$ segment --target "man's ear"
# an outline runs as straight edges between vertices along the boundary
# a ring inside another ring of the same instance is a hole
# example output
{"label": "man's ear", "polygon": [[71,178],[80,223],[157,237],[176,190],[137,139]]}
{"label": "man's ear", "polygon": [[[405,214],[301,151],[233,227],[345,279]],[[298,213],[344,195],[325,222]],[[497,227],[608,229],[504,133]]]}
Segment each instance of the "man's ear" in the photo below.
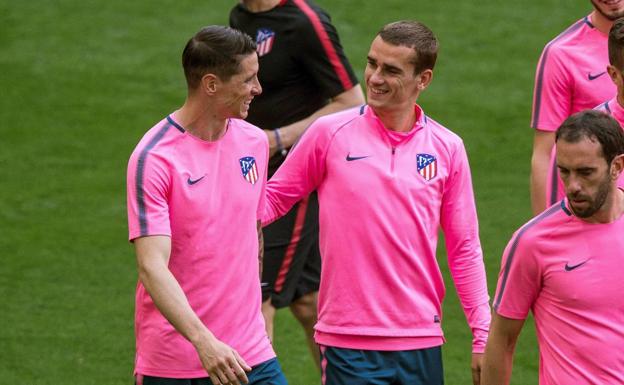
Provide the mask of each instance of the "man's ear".
{"label": "man's ear", "polygon": [[606,69],[607,69],[607,72],[610,77],[612,81],[617,87],[621,86],[622,79],[622,75],[620,71],[614,66],[612,65],[608,65]]}
{"label": "man's ear", "polygon": [[430,83],[431,83],[433,76],[433,71],[430,69],[425,69],[419,74],[420,80],[418,86],[419,90],[422,91],[427,88]]}
{"label": "man's ear", "polygon": [[610,172],[611,177],[613,180],[617,180],[620,176],[624,170],[624,154],[619,154],[621,155],[616,156],[611,163]]}
{"label": "man's ear", "polygon": [[217,91],[221,84],[220,78],[216,75],[211,73],[207,73],[201,78],[201,82],[200,84],[202,91],[206,94],[210,95],[214,95]]}

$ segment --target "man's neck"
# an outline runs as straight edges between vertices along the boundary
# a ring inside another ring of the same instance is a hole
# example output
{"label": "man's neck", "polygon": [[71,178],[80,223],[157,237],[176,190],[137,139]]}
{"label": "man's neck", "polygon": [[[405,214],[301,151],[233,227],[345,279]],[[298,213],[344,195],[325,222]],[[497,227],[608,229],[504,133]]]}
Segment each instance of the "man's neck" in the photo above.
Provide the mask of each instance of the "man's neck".
{"label": "man's neck", "polygon": [[274,8],[283,0],[241,0],[241,2],[247,10],[253,13],[265,12]]}
{"label": "man's neck", "polygon": [[614,22],[607,18],[598,11],[594,10],[590,15],[590,19],[592,24],[596,29],[608,36],[609,31]]}
{"label": "man's neck", "polygon": [[396,110],[388,111],[376,111],[374,108],[375,113],[387,129],[392,131],[399,132],[406,132],[410,131],[413,127],[417,119],[414,107],[413,106],[408,110],[404,110],[400,111]]}
{"label": "man's neck", "polygon": [[222,137],[227,127],[227,119],[220,116],[217,112],[205,106],[210,104],[203,101],[188,97],[184,104],[176,113],[176,118],[179,124],[190,134],[200,139],[208,141],[215,141]]}

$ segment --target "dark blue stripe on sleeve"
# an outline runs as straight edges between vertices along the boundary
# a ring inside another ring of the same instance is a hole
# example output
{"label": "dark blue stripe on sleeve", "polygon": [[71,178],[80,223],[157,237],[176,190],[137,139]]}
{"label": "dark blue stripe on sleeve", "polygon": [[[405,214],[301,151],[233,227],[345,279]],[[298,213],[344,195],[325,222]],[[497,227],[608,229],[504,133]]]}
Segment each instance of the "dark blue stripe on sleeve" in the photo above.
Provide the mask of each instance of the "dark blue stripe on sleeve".
{"label": "dark blue stripe on sleeve", "polygon": [[536,84],[534,109],[533,118],[531,125],[534,128],[538,128],[537,125],[539,118],[541,106],[541,98],[543,83],[544,70],[547,60],[550,48],[553,44],[564,37],[580,28],[584,24],[589,21],[585,19],[579,21],[570,27],[548,44],[544,51],[540,64],[538,71],[538,75]]}
{"label": "dark blue stripe on sleeve", "polygon": [[169,114],[167,117],[167,121],[181,132],[184,133],[185,131],[183,127],[182,127],[176,122],[173,119]]}
{"label": "dark blue stripe on sleeve", "polygon": [[137,169],[135,179],[136,196],[139,213],[140,235],[144,236],[148,235],[148,229],[145,205],[143,185],[144,185],[144,180],[145,162],[149,152],[164,136],[171,126],[168,119],[168,123],[166,123],[150,141],[145,148],[141,152],[137,164]]}
{"label": "dark blue stripe on sleeve", "polygon": [[568,216],[572,216],[572,212],[567,208],[565,203],[565,199],[563,199],[560,204],[561,208]]}
{"label": "dark blue stripe on sleeve", "polygon": [[529,229],[546,218],[557,212],[562,209],[560,205],[556,205],[551,207],[546,211],[536,217],[524,226],[518,233],[514,239],[505,264],[504,271],[500,288],[499,292],[496,298],[493,306],[495,310],[497,310],[502,298],[506,285],[510,269],[513,261],[514,255],[520,239],[526,232]]}

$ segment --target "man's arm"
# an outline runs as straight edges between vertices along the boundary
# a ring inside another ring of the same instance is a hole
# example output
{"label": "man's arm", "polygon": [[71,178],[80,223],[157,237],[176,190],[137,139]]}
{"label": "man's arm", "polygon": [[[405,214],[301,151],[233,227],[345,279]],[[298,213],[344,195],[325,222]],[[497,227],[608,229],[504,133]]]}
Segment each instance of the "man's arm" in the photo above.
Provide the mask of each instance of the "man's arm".
{"label": "man's arm", "polygon": [[[283,127],[279,127],[279,134],[282,145],[286,148],[291,147],[298,139],[310,124],[318,118],[325,115],[360,105],[365,104],[364,96],[360,86],[357,83],[354,87],[337,95],[326,105],[309,116],[303,119]],[[274,155],[278,149],[274,132],[269,130],[264,130],[268,137],[270,149],[270,156]]]}
{"label": "man's arm", "polygon": [[524,324],[525,319],[512,319],[504,317],[494,313],[488,340],[484,357],[481,375],[481,385],[504,385],[509,384],[511,376],[513,361],[513,356],[517,339]]}
{"label": "man's arm", "polygon": [[491,315],[489,305],[486,277],[478,231],[478,222],[468,159],[463,144],[460,144],[451,158],[450,173],[442,198],[440,223],[445,236],[450,271],[465,315],[473,335],[472,348],[473,355],[471,365],[473,384],[478,385],[481,360],[480,357],[483,352],[487,338]]}
{"label": "man's arm", "polygon": [[188,340],[192,343],[198,353],[203,366],[209,374],[211,381],[216,385],[232,383],[232,384],[249,383],[245,372],[251,369],[234,349],[218,340],[202,322],[191,307],[182,289],[168,267],[171,248],[171,239],[167,236],[148,236],[135,239],[134,242],[138,265],[139,279],[164,317]]}
{"label": "man's arm", "polygon": [[551,155],[555,140],[555,132],[535,130],[532,159],[531,160],[531,171],[530,186],[531,204],[534,216],[545,210],[547,206],[547,199],[546,195]]}

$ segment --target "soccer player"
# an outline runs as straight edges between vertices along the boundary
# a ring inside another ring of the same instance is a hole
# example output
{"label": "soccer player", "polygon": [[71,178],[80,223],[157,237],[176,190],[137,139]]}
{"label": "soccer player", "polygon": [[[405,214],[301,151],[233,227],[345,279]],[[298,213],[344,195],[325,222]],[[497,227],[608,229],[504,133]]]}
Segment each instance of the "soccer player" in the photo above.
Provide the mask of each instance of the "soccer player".
{"label": "soccer player", "polygon": [[624,36],[624,17],[615,21],[609,32],[608,43],[609,64],[607,71],[612,81],[616,85],[617,92],[615,96],[609,100],[602,103],[594,109],[596,109],[612,115],[621,125],[624,123]]}
{"label": "soccer player", "polygon": [[[327,13],[312,2],[305,0],[244,0],[230,11],[230,25],[245,32],[256,39],[260,65],[259,78],[264,90],[251,105],[247,121],[264,129],[268,137],[272,156],[269,162],[269,178],[282,163],[291,146],[314,120],[323,115],[366,103],[362,91],[341,46],[337,33]],[[313,327],[317,319],[317,299],[321,266],[318,242],[318,197],[315,191],[298,203],[281,219],[264,228],[265,250],[262,282],[263,302],[262,307],[269,335],[273,337],[273,321],[276,309],[289,307],[305,331],[308,343],[317,366],[319,365],[319,350],[313,339]]]}
{"label": "soccer player", "polygon": [[533,312],[536,325],[540,355],[539,383],[563,385],[592,384],[624,384],[624,301],[621,294],[624,288],[624,192],[615,185],[624,168],[624,133],[617,122],[608,115],[598,111],[587,110],[573,115],[564,121],[556,133],[556,161],[566,189],[566,198],[527,223],[514,234],[504,253],[494,305],[495,312],[485,355],[482,385],[509,384],[511,373],[514,347],[529,310]]}
{"label": "soccer player", "polygon": [[134,244],[138,261],[139,279],[136,295],[136,353],[135,372],[137,384],[182,385],[259,384],[282,385],[286,383],[266,333],[261,310],[261,294],[259,282],[259,214],[263,209],[269,143],[261,130],[241,120],[247,116],[250,102],[262,91],[257,77],[258,63],[255,43],[242,32],[226,27],[210,26],[202,29],[189,40],[183,52],[182,62],[189,91],[184,105],[161,121],[146,133],[133,152],[128,165],[128,200],[129,238]]}
{"label": "soccer player", "polygon": [[283,215],[297,201],[314,190],[318,189],[320,212],[320,244],[323,261],[319,294],[319,318],[314,339],[321,345],[322,377],[325,385],[348,384],[443,384],[441,346],[444,342],[441,324],[443,318],[441,304],[445,290],[436,255],[438,227],[444,230],[450,269],[465,313],[473,333],[472,359],[473,379],[478,383],[481,354],[487,338],[490,316],[485,274],[478,232],[478,225],[468,159],[461,139],[425,114],[416,101],[431,82],[438,49],[437,39],[429,28],[417,21],[401,21],[385,25],[373,41],[368,54],[365,75],[368,104],[320,118],[309,128],[267,185],[267,209],[263,223]]}
{"label": "soccer player", "polygon": [[563,193],[558,186],[557,180],[558,176],[554,160],[554,132],[566,117],[581,110],[591,108],[612,97],[616,91],[606,72],[608,63],[607,44],[607,35],[614,20],[624,15],[624,1],[591,0],[594,9],[589,15],[578,21],[549,43],[544,49],[537,67],[535,85],[531,126],[535,129],[531,167],[531,198],[533,213],[537,214],[563,197]]}

